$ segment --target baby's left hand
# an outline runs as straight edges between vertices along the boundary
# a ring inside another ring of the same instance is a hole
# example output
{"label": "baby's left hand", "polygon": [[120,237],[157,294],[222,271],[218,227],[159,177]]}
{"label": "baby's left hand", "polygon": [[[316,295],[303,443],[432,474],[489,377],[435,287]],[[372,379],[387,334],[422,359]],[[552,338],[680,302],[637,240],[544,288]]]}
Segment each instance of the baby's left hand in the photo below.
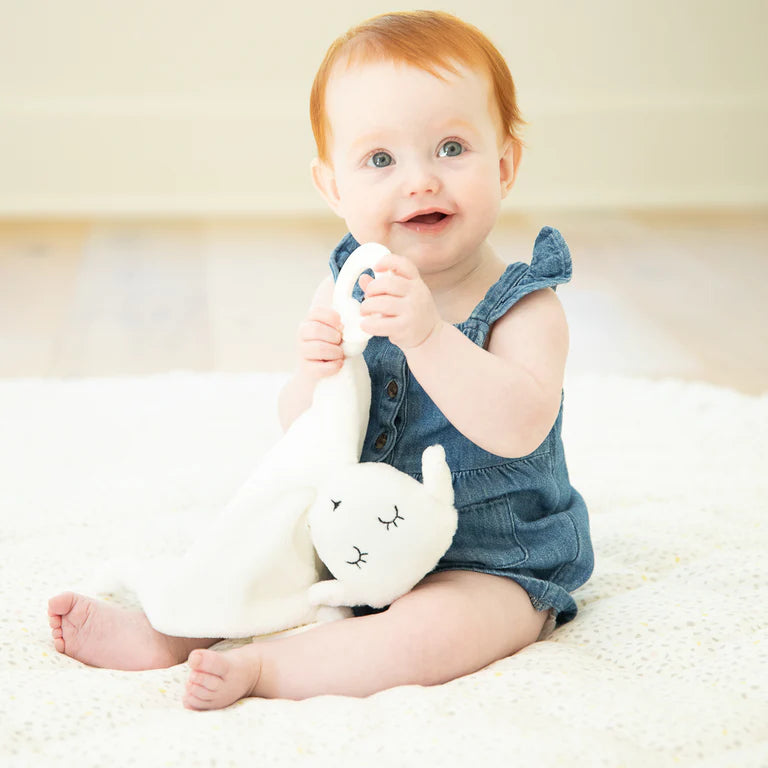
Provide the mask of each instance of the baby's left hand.
{"label": "baby's left hand", "polygon": [[376,265],[375,271],[385,273],[374,279],[364,274],[360,279],[360,285],[366,295],[361,307],[361,328],[372,335],[389,337],[390,341],[404,351],[421,345],[439,326],[442,322],[430,290],[421,278],[415,265],[406,258],[390,253]]}

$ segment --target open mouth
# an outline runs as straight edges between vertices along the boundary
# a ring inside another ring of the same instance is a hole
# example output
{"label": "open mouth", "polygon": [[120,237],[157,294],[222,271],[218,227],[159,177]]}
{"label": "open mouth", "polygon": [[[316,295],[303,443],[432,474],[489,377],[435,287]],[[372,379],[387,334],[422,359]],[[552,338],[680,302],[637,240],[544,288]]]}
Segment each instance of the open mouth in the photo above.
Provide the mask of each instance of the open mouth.
{"label": "open mouth", "polygon": [[435,211],[430,213],[421,214],[413,217],[407,220],[407,223],[422,224],[430,225],[438,223],[447,217],[447,214]]}
{"label": "open mouth", "polygon": [[442,211],[434,210],[415,215],[407,219],[401,220],[400,224],[408,229],[416,232],[431,233],[436,233],[442,231],[448,224],[452,218],[452,214],[446,213]]}

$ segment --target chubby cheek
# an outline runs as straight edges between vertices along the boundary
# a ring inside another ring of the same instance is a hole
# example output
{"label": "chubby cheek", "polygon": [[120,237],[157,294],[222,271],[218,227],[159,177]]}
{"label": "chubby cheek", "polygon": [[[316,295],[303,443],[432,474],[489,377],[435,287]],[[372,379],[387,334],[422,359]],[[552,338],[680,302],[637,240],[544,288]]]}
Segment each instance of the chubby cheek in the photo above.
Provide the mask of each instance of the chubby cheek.
{"label": "chubby cheek", "polygon": [[486,175],[481,178],[476,178],[465,186],[466,193],[464,198],[472,208],[475,216],[483,221],[490,222],[491,226],[495,221],[501,207],[501,190],[500,183],[494,179],[493,175]]}
{"label": "chubby cheek", "polygon": [[348,230],[359,243],[376,242],[391,248],[389,227],[386,222],[378,219],[369,209],[351,211],[349,215],[344,217]]}
{"label": "chubby cheek", "polygon": [[369,188],[355,188],[351,186],[344,190],[342,195],[343,207],[343,216],[349,230],[360,243],[374,241],[387,245],[390,236],[391,216],[390,207],[386,199]]}

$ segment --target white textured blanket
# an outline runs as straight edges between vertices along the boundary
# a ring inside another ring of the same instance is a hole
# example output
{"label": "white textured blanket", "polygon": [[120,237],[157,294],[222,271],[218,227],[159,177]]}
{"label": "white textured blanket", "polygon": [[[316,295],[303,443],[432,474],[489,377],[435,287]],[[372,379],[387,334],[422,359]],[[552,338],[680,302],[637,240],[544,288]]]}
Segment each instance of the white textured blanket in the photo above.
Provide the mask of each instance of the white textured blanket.
{"label": "white textured blanket", "polygon": [[566,387],[565,442],[572,479],[590,505],[596,557],[595,576],[576,595],[581,610],[576,620],[516,656],[444,686],[395,688],[364,700],[328,697],[300,702],[246,700],[222,712],[196,713],[181,708],[186,667],[136,673],[91,669],[54,652],[46,617],[47,597],[78,582],[104,558],[181,552],[210,513],[220,508],[280,432],[273,411],[282,375],[173,374],[143,378],[70,381],[0,381],[0,765],[253,765],[458,766],[492,764],[543,766],[767,766],[768,754],[768,396],[752,398],[709,386],[612,378],[576,378]]}

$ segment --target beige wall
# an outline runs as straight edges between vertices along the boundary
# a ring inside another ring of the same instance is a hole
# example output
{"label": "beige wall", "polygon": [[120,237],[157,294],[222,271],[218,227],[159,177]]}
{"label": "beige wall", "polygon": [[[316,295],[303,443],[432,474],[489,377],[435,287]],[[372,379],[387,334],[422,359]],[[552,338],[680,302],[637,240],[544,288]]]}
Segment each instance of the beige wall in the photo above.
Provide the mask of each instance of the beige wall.
{"label": "beige wall", "polygon": [[[314,152],[305,104],[314,71],[330,41],[351,24],[394,6],[370,0],[306,1],[265,4],[256,0],[67,0],[0,0],[0,215],[139,214],[234,214],[312,212],[324,207],[309,181],[308,166]],[[518,86],[521,106],[529,125],[519,183],[507,202],[508,207],[650,205],[768,205],[768,46],[768,3],[763,0],[528,0],[459,0],[436,6],[456,13],[484,29],[507,57]]]}

